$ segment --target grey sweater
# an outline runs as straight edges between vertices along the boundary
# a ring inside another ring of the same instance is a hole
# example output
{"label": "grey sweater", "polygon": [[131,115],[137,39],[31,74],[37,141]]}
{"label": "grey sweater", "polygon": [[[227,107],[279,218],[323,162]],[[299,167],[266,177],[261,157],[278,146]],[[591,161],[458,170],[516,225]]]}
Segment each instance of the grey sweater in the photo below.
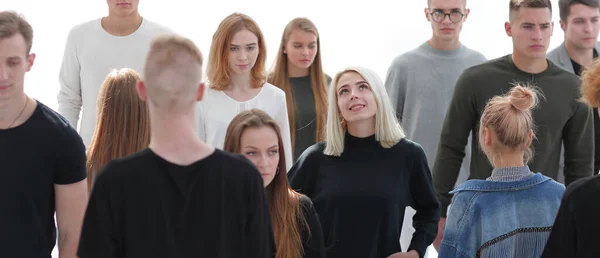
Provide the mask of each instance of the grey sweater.
{"label": "grey sweater", "polygon": [[[385,85],[389,95],[396,108],[396,111],[408,138],[420,144],[423,148],[426,154],[430,168],[433,167],[443,122],[453,93],[456,81],[464,69],[483,62],[487,59],[481,54],[462,45],[456,50],[446,51],[434,49],[426,42],[415,49],[399,56],[393,61],[387,73]],[[470,159],[470,150],[467,145],[465,160],[459,175],[463,182],[468,175],[468,166]]]}

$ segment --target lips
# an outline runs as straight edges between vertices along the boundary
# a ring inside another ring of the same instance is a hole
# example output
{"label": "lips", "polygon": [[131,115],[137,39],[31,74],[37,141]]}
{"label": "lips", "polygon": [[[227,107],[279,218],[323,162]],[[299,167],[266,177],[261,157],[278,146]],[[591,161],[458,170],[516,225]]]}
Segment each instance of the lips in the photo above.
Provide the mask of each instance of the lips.
{"label": "lips", "polygon": [[362,110],[365,106],[364,104],[353,104],[355,105],[351,105],[349,108],[349,110],[354,111],[358,111]]}

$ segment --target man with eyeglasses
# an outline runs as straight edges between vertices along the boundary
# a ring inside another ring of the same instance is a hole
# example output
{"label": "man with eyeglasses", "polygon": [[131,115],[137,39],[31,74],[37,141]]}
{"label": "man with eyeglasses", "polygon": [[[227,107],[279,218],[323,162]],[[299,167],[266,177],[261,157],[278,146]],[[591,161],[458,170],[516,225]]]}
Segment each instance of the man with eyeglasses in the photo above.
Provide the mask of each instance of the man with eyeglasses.
{"label": "man with eyeglasses", "polygon": [[[468,16],[470,10],[466,6],[466,0],[428,0],[428,5],[424,11],[427,21],[431,23],[432,35],[430,39],[414,49],[395,58],[388,70],[385,84],[389,95],[396,107],[397,113],[408,138],[420,144],[425,151],[430,167],[433,166],[443,122],[449,105],[457,78],[468,67],[484,62],[486,58],[480,53],[467,47],[461,43],[459,38],[463,23]],[[406,211],[401,237],[401,246],[408,247],[414,230],[412,226],[412,217],[416,211],[409,206]],[[467,157],[461,170],[462,182],[468,176],[469,152],[467,147]],[[434,241],[434,247],[438,249],[441,238]],[[438,229],[439,232],[443,231],[443,227]]]}

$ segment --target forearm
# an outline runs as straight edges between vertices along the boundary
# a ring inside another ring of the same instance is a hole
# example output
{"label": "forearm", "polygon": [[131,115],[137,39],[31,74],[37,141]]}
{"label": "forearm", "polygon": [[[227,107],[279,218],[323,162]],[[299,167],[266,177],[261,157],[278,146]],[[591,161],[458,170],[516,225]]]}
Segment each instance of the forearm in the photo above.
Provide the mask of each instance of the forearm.
{"label": "forearm", "polygon": [[59,254],[59,258],[74,258],[78,256],[76,255],[80,237],[79,231],[75,230],[71,230],[71,232],[59,232],[58,244]]}

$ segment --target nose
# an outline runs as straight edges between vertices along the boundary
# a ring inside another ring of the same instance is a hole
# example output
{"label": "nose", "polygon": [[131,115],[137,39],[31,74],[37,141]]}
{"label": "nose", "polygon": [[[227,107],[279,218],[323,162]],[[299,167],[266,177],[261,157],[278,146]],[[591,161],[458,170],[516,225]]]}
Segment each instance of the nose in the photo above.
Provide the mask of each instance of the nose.
{"label": "nose", "polygon": [[245,61],[247,59],[247,55],[248,55],[246,51],[247,50],[241,50],[240,52],[239,50],[238,59],[238,60],[243,61]]}
{"label": "nose", "polygon": [[5,80],[9,79],[8,78],[8,70],[4,65],[0,65],[0,81]]}
{"label": "nose", "polygon": [[265,156],[267,155],[260,155],[260,158],[259,156],[257,167],[261,168],[265,168],[269,166],[269,159]]}
{"label": "nose", "polygon": [[303,47],[302,55],[304,56],[308,56],[309,52],[309,49],[305,47],[304,49]]}
{"label": "nose", "polygon": [[584,27],[584,32],[588,32],[592,31],[592,30],[591,26],[592,27],[591,23],[587,22],[586,21],[586,25]]}
{"label": "nose", "polygon": [[543,36],[542,29],[540,27],[536,27],[534,30],[534,31],[532,35],[532,39],[536,41],[539,41],[543,39],[543,38],[542,34]]}

